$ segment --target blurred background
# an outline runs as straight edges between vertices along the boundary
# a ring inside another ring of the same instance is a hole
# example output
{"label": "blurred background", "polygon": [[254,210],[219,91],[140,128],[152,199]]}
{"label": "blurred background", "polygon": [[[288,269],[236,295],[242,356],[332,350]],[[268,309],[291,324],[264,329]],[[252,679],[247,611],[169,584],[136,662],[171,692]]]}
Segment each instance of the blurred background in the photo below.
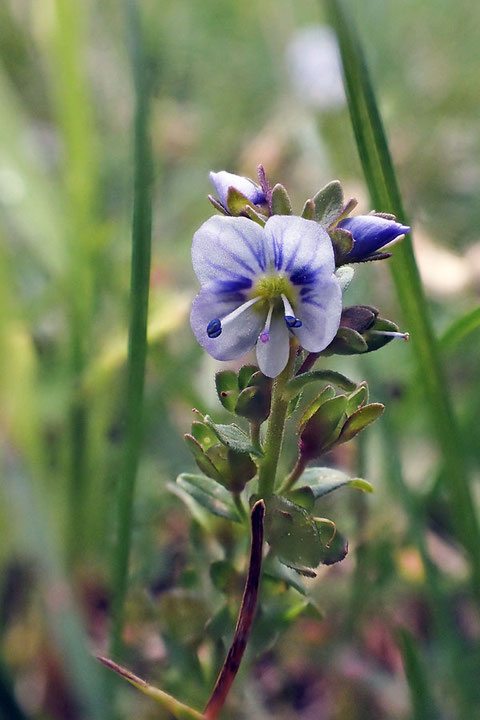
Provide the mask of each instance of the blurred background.
{"label": "blurred background", "polygon": [[[54,720],[108,717],[110,692],[104,671],[90,662],[86,649],[107,653],[111,556],[115,516],[115,494],[122,458],[131,244],[133,95],[128,26],[122,4],[111,0],[0,0],[0,717]],[[128,666],[197,708],[206,700],[226,644],[222,621],[231,630],[240,595],[235,585],[230,608],[208,567],[237,542],[232,525],[192,514],[166,485],[194,465],[183,442],[194,407],[227,421],[214,392],[214,372],[221,367],[197,346],[189,327],[189,304],[197,289],[189,254],[193,232],[214,212],[207,201],[209,171],[223,169],[253,177],[262,162],[271,180],[285,184],[299,214],[305,200],[333,178],[341,179],[347,197],[357,197],[361,213],[370,209],[344,96],[336,42],[317,1],[267,0],[260,3],[139,0],[153,88],[154,217],[144,442],[137,483],[132,560],[124,639]],[[246,666],[233,689],[228,718],[327,720],[473,718],[478,707],[480,616],[469,583],[469,562],[458,541],[442,482],[442,454],[435,440],[410,345],[399,341],[363,358],[334,358],[334,367],[357,380],[368,379],[373,400],[386,402],[386,414],[355,447],[348,446],[327,461],[371,481],[377,491],[370,497],[344,489],[321,507],[351,539],[346,560],[305,583],[318,612],[293,610],[299,600],[263,613]],[[466,0],[369,0],[348,2],[363,41],[415,239],[415,250],[463,441],[463,452],[474,497],[479,499],[479,333],[472,322],[462,333],[444,335],[451,323],[477,306],[480,286],[479,8]],[[405,328],[387,263],[361,265],[345,301],[379,306],[383,315]],[[115,684],[120,717],[163,718],[161,709],[119,682]],[[245,554],[235,561],[243,578]],[[293,456],[293,444],[286,451],[285,468]]]}

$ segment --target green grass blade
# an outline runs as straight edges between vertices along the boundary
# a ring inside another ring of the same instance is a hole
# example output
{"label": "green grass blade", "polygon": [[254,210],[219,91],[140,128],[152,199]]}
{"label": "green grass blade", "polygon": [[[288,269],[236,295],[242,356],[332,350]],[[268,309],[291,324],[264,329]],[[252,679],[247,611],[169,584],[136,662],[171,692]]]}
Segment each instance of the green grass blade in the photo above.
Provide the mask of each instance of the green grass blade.
{"label": "green grass blade", "polygon": [[431,685],[423,662],[418,651],[413,636],[404,628],[398,629],[398,644],[402,655],[406,677],[410,689],[412,704],[412,720],[438,720],[441,716],[436,707],[430,691]]}
{"label": "green grass blade", "polygon": [[[452,507],[458,535],[469,555],[476,598],[480,601],[480,530],[467,477],[460,436],[453,412],[418,270],[413,251],[411,237],[409,233],[395,248],[390,265],[406,325],[411,337],[413,349],[433,427],[446,469],[444,476]],[[349,108],[359,154],[373,205],[379,211],[392,212],[403,222],[407,222],[383,126],[360,42],[349,13],[345,11],[342,0],[326,0],[328,13],[339,42]]]}
{"label": "green grass blade", "polygon": [[442,350],[447,351],[453,350],[469,335],[480,328],[480,307],[477,307],[453,321],[440,338],[439,342]]}
{"label": "green grass blade", "polygon": [[121,633],[123,624],[125,600],[128,582],[128,569],[132,529],[134,490],[141,449],[144,383],[147,348],[147,324],[149,289],[151,245],[152,205],[152,163],[149,130],[149,102],[150,98],[149,75],[144,52],[138,7],[133,0],[126,2],[128,27],[131,35],[131,51],[136,101],[134,134],[135,138],[134,160],[135,168],[132,238],[129,342],[128,349],[125,448],[123,468],[118,491],[118,521],[116,542],[113,561],[113,621],[111,643],[112,654],[118,657],[121,647]]}

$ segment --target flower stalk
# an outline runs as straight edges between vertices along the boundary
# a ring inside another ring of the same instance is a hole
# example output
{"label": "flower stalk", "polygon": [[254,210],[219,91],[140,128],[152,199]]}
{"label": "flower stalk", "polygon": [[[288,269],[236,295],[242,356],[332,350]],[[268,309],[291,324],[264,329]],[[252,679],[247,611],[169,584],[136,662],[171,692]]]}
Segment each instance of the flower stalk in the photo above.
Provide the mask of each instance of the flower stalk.
{"label": "flower stalk", "polygon": [[289,397],[285,387],[292,376],[295,361],[297,344],[293,339],[290,345],[290,352],[287,364],[283,371],[276,379],[273,384],[271,412],[264,444],[264,459],[260,466],[258,491],[260,496],[266,498],[274,492],[277,468],[283,442],[284,430],[289,401]]}

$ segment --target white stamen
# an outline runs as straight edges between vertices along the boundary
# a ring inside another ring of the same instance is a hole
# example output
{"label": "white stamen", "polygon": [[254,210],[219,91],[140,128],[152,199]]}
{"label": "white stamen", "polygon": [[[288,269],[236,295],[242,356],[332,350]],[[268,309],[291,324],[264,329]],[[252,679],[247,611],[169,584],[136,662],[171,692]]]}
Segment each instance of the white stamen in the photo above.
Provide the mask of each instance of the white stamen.
{"label": "white stamen", "polygon": [[260,333],[259,338],[262,343],[266,343],[270,341],[270,336],[269,332],[271,321],[273,310],[273,305],[270,305],[265,325],[263,331]]}
{"label": "white stamen", "polygon": [[247,301],[238,307],[225,317],[221,320],[222,328],[228,323],[234,320],[246,310],[256,303],[262,298],[256,297]]}
{"label": "white stamen", "polygon": [[295,317],[295,314],[290,303],[287,298],[283,293],[281,296],[283,301],[285,312],[285,316],[290,316]]}
{"label": "white stamen", "polygon": [[404,333],[392,331],[385,331],[373,330],[369,332],[372,334],[384,336],[404,339],[406,341],[410,340],[409,339],[409,334],[408,332]]}

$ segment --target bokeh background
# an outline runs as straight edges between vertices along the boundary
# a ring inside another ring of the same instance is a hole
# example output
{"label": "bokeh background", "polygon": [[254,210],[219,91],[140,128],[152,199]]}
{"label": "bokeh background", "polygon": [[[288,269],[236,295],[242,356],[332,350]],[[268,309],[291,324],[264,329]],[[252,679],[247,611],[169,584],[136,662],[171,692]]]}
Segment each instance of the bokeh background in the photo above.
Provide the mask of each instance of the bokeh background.
{"label": "bokeh background", "polygon": [[[133,168],[133,94],[128,24],[122,3],[111,0],[0,0],[0,717],[50,720],[108,716],[113,694],[104,671],[89,661],[87,651],[106,652],[111,599],[110,574],[117,483],[123,455]],[[194,517],[168,486],[179,472],[194,468],[183,440],[194,406],[225,419],[214,392],[215,362],[196,345],[188,324],[189,304],[197,289],[189,258],[192,233],[210,215],[208,171],[224,169],[253,177],[260,162],[272,180],[287,186],[298,213],[308,197],[333,178],[341,179],[347,196],[358,197],[360,212],[370,209],[342,87],[334,34],[328,29],[321,2],[268,0],[258,3],[139,0],[153,89],[151,125],[154,169],[154,218],[144,441],[137,483],[132,561],[125,633],[126,664],[198,708],[206,700],[224,647],[219,632],[204,625],[223,608],[223,595],[209,576],[210,563],[224,556],[201,516]],[[350,536],[350,553],[342,564],[321,570],[307,587],[324,620],[310,611],[292,621],[291,607],[264,623],[234,690],[226,717],[297,718],[304,720],[395,720],[475,717],[478,707],[480,617],[469,583],[470,564],[458,541],[442,479],[443,463],[409,344],[398,341],[365,358],[335,359],[335,368],[358,380],[368,378],[373,399],[387,403],[386,415],[361,440],[328,460],[355,475],[361,471],[377,488],[372,497],[344,489],[321,508]],[[415,231],[415,250],[463,442],[462,449],[474,498],[478,499],[480,385],[478,381],[479,334],[474,320],[463,332],[445,335],[451,323],[477,307],[480,285],[479,8],[466,0],[360,0],[347,3],[363,41],[409,217]],[[406,331],[387,263],[362,265],[346,299],[374,305]],[[116,707],[120,717],[163,718],[160,708],[116,682]],[[213,531],[229,548],[234,541],[230,528],[218,521]],[[234,591],[230,622],[238,599]]]}

